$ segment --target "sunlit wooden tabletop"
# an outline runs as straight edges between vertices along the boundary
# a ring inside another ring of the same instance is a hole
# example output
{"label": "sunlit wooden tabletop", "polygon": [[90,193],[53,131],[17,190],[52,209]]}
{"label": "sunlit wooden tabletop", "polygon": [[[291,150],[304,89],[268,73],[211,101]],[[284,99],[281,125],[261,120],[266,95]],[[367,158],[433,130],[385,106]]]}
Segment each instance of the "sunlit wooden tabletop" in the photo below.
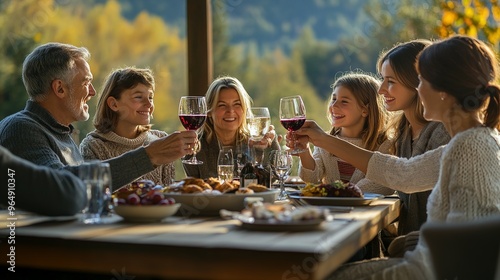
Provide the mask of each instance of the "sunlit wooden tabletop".
{"label": "sunlit wooden tabletop", "polygon": [[[116,272],[125,271],[130,276],[147,276],[172,279],[322,279],[328,275],[376,236],[380,230],[399,216],[399,199],[385,198],[373,202],[368,206],[355,207],[350,213],[334,213],[334,220],[323,224],[319,229],[301,232],[267,231],[252,231],[240,228],[241,222],[234,220],[225,220],[215,217],[185,218],[172,216],[159,223],[126,223],[116,216],[107,219],[105,224],[93,225],[85,225],[75,221],[44,222],[15,228],[16,267],[23,267],[79,271],[103,274],[109,274],[111,279]],[[8,244],[3,239],[0,243],[0,261],[5,264],[7,260]],[[4,239],[13,233],[7,227],[0,230],[0,237]]]}

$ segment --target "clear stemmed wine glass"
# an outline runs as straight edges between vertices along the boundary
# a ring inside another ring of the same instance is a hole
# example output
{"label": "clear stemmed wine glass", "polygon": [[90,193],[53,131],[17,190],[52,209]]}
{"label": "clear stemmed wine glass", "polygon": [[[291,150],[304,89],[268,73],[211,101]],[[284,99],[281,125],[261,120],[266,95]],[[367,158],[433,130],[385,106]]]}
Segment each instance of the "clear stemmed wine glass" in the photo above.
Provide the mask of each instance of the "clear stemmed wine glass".
{"label": "clear stemmed wine glass", "polygon": [[104,205],[103,204],[102,216],[111,216],[111,215],[114,211],[114,204],[111,189],[111,171],[109,163],[104,163],[103,161],[100,165],[101,169],[101,177],[103,185],[104,197],[103,201]]}
{"label": "clear stemmed wine glass", "polygon": [[222,147],[219,152],[218,159],[218,176],[220,181],[223,181],[228,182],[232,181],[234,174],[234,166],[233,153],[231,148],[229,147]]}
{"label": "clear stemmed wine glass", "polygon": [[[284,97],[280,99],[280,112],[279,110],[280,121],[284,128],[291,132],[292,132],[292,140],[295,141],[296,140],[295,136],[294,131],[300,129],[305,122],[306,118],[306,109],[302,100],[301,96],[292,96],[288,97]],[[290,153],[295,154],[301,153],[307,150],[305,149],[294,148],[296,149],[290,150]]]}
{"label": "clear stemmed wine glass", "polygon": [[241,172],[243,168],[249,159],[248,158],[247,151],[246,151],[248,148],[242,145],[238,145],[235,150],[233,156],[234,156],[235,166],[235,178],[239,178],[241,181]]}
{"label": "clear stemmed wine glass", "polygon": [[[188,130],[196,130],[200,128],[204,123],[206,119],[207,113],[207,107],[205,97],[197,96],[182,96],[180,100],[179,106],[179,110],[178,114],[181,122],[184,127]],[[197,147],[193,147],[193,155],[190,159],[186,159],[182,160],[182,163],[186,164],[199,165],[204,163],[197,159],[196,156]],[[195,146],[198,144],[196,142]]]}
{"label": "clear stemmed wine glass", "polygon": [[284,181],[289,174],[290,173],[293,162],[292,156],[290,155],[289,151],[285,150],[275,150],[270,153],[270,164],[274,175],[279,178],[280,192],[276,200],[283,200],[288,199],[284,188]]}
{"label": "clear stemmed wine glass", "polygon": [[268,131],[271,123],[270,115],[269,111],[267,107],[255,107],[248,109],[247,115],[246,120],[247,118],[247,124],[250,134],[251,139],[257,141],[262,140],[265,135]]}

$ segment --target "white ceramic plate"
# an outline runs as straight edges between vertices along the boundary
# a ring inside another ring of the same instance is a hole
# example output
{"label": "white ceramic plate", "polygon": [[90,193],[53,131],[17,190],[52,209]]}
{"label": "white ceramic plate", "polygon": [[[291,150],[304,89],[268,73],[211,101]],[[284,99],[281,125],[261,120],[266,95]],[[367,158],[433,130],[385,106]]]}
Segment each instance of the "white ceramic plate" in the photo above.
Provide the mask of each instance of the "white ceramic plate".
{"label": "white ceramic plate", "polygon": [[169,216],[173,215],[177,212],[181,205],[180,203],[169,205],[118,205],[114,207],[115,213],[123,218],[127,221],[136,222],[156,222],[160,221]]}
{"label": "white ceramic plate", "polygon": [[324,221],[324,219],[319,219],[299,221],[287,222],[282,222],[263,220],[252,220],[254,219],[248,220],[240,220],[242,223],[241,228],[249,230],[264,231],[306,231],[315,230],[319,228]]}
{"label": "white ceramic plate", "polygon": [[176,215],[187,217],[194,216],[218,216],[221,209],[225,209],[229,211],[240,211],[245,208],[244,199],[248,197],[262,197],[264,202],[274,203],[279,190],[271,190],[268,191],[250,194],[206,194],[202,193],[194,194],[168,193],[164,193],[165,197],[170,197],[174,198],[176,202],[183,204]]}
{"label": "white ceramic plate", "polygon": [[322,206],[326,205],[331,206],[362,206],[369,205],[373,201],[379,199],[384,198],[384,196],[380,194],[368,193],[364,193],[364,198],[356,197],[315,197],[301,196],[297,193],[295,194],[289,194],[289,198],[301,199],[307,202],[312,205],[317,205]]}

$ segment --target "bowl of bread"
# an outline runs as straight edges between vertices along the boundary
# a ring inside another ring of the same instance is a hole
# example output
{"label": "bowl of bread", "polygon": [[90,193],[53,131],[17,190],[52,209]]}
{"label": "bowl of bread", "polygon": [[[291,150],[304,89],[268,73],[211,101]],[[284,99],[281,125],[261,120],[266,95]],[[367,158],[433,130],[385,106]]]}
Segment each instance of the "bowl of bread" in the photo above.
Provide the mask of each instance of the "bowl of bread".
{"label": "bowl of bread", "polygon": [[177,202],[182,204],[176,215],[188,217],[191,216],[217,216],[222,208],[231,211],[242,211],[245,207],[244,202],[246,197],[261,197],[264,202],[274,203],[275,199],[280,190],[270,189],[265,186],[257,184],[251,184],[244,188],[240,186],[240,182],[236,180],[228,181],[221,181],[215,178],[202,179],[198,178],[185,178],[185,179],[164,188],[163,190],[165,197],[173,198]]}

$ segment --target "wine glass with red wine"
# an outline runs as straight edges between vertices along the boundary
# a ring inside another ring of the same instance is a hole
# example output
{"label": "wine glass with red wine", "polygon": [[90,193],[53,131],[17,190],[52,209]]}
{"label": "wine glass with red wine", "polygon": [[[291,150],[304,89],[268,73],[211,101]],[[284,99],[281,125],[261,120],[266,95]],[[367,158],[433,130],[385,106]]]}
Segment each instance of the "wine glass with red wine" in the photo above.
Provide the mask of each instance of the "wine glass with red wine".
{"label": "wine glass with red wine", "polygon": [[[292,132],[292,140],[295,141],[295,136],[294,131],[300,129],[305,122],[306,118],[306,110],[303,102],[300,96],[281,97],[280,104],[280,110],[279,115],[280,117],[280,121],[284,128],[291,132]],[[301,153],[308,150],[304,149],[294,148],[295,149],[288,151],[292,154],[296,154]]]}
{"label": "wine glass with red wine", "polygon": [[[181,122],[185,129],[190,130],[197,130],[203,125],[206,120],[207,112],[207,107],[205,97],[197,96],[183,96],[180,100],[179,106],[179,110],[178,114]],[[193,146],[193,156],[189,159],[185,159],[181,162],[185,164],[189,164],[198,165],[202,164],[204,163],[196,158],[196,154],[197,148]]]}

